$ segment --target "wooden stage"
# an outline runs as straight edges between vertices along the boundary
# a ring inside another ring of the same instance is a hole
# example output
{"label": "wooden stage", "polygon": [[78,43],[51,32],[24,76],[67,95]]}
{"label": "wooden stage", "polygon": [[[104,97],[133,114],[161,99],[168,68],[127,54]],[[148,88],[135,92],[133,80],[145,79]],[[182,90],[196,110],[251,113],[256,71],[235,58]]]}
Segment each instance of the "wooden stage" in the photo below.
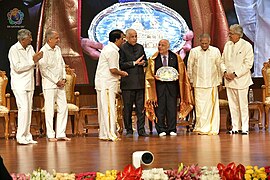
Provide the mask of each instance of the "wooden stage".
{"label": "wooden stage", "polygon": [[6,140],[3,138],[0,139],[0,153],[9,172],[23,173],[27,173],[39,167],[50,172],[54,169],[58,172],[73,172],[77,173],[82,172],[97,171],[104,172],[113,169],[122,170],[128,164],[132,163],[132,153],[135,151],[147,150],[152,152],[155,158],[153,164],[145,168],[162,167],[166,169],[177,167],[178,163],[182,162],[187,165],[197,163],[201,166],[214,166],[221,162],[225,164],[233,161],[245,165],[254,165],[263,166],[270,165],[270,133],[267,131],[262,131],[257,128],[251,131],[249,135],[227,135],[224,127],[218,136],[199,135],[186,132],[185,129],[180,127],[178,130],[178,136],[174,137],[167,136],[165,137],[160,137],[155,133],[149,137],[139,137],[135,133],[133,138],[127,138],[123,135],[121,141],[113,142],[102,141],[98,139],[97,130],[91,130],[90,134],[86,137],[73,137],[70,142],[61,141],[55,142],[48,142],[45,137],[37,138],[38,144],[32,145],[18,145],[14,139]]}

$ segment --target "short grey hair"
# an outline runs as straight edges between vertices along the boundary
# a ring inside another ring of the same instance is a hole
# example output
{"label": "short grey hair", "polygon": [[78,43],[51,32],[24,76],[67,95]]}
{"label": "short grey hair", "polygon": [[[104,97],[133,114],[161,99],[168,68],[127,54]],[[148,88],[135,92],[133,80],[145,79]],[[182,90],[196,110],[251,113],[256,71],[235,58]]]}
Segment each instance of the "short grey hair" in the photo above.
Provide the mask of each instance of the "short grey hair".
{"label": "short grey hair", "polygon": [[137,33],[135,29],[130,28],[125,31],[126,35],[127,37],[131,31],[135,31]]}
{"label": "short grey hair", "polygon": [[21,41],[26,38],[30,36],[31,36],[31,31],[30,31],[27,29],[20,29],[17,34],[17,37],[18,41]]}
{"label": "short grey hair", "polygon": [[235,24],[231,25],[229,29],[231,30],[229,31],[231,31],[236,34],[237,34],[241,37],[243,37],[243,30],[242,26],[241,26],[238,24]]}
{"label": "short grey hair", "polygon": [[52,29],[48,29],[45,34],[45,38],[46,42],[51,38],[58,32]]}
{"label": "short grey hair", "polygon": [[207,39],[211,40],[211,38],[209,34],[208,33],[204,33],[199,36],[199,40],[203,39],[204,38],[209,38]]}

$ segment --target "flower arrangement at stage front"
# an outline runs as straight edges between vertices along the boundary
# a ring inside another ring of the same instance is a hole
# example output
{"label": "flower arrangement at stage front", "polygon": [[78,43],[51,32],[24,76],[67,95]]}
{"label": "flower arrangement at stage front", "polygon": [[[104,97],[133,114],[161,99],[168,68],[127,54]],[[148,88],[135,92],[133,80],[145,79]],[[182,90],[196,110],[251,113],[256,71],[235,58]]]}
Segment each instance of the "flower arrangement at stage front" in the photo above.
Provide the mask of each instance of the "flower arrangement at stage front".
{"label": "flower arrangement at stage front", "polygon": [[258,166],[246,166],[246,170],[245,175],[244,174],[246,180],[266,180],[267,178],[267,174],[265,170],[265,167],[258,168]]}
{"label": "flower arrangement at stage front", "polygon": [[44,179],[48,180],[52,180],[54,179],[53,176],[54,175],[52,175],[48,172],[47,171],[40,168],[36,169],[38,170],[35,170],[30,174],[27,175],[29,176],[31,180],[44,180],[42,179],[46,180]]}
{"label": "flower arrangement at stage front", "polygon": [[84,173],[80,173],[75,175],[76,179],[77,180],[95,180],[96,176],[97,173],[95,172],[86,172]]}
{"label": "flower arrangement at stage front", "polygon": [[32,173],[24,174],[11,174],[13,180],[183,180],[181,179],[188,180],[228,180],[263,180],[270,179],[270,166],[263,167],[259,168],[258,166],[246,166],[246,167],[241,164],[237,165],[233,162],[232,162],[227,165],[220,163],[215,167],[199,166],[195,164],[187,166],[182,163],[178,164],[178,168],[167,170],[162,169],[164,168],[156,168],[144,170],[140,167],[136,169],[133,165],[129,164],[122,171],[112,170],[107,170],[104,174],[99,172],[89,172],[76,174],[72,173],[57,173],[54,169],[52,175],[47,171],[40,168],[36,169]]}
{"label": "flower arrangement at stage front", "polygon": [[210,167],[204,166],[202,167],[201,168],[201,172],[202,174],[200,178],[202,180],[220,180],[219,169],[218,171],[217,167]]}
{"label": "flower arrangement at stage front", "polygon": [[154,169],[144,170],[142,172],[142,179],[145,180],[168,180],[168,176],[165,173],[164,169],[162,168],[152,168]]}
{"label": "flower arrangement at stage front", "polygon": [[224,164],[220,163],[217,166],[217,167],[219,171],[220,176],[222,180],[240,180],[244,179],[245,171],[246,171],[244,166],[241,164],[237,165],[233,162],[229,163],[226,167]]}
{"label": "flower arrangement at stage front", "polygon": [[195,166],[194,164],[190,166],[184,166],[183,162],[182,164],[181,162],[178,167],[178,168],[166,171],[165,174],[167,174],[169,179],[178,180],[186,179],[199,180],[201,175],[202,175],[201,168],[196,164]]}
{"label": "flower arrangement at stage front", "polygon": [[125,166],[124,170],[117,173],[117,177],[116,180],[141,180],[142,172],[142,168],[140,167],[136,169],[133,165],[129,164],[130,165]]}

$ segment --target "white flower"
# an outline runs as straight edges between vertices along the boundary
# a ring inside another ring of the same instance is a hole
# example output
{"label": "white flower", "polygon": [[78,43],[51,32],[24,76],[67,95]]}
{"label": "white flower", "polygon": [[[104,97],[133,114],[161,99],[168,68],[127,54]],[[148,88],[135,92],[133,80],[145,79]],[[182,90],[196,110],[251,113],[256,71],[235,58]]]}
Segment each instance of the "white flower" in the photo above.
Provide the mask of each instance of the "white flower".
{"label": "white flower", "polygon": [[200,178],[202,180],[220,180],[220,177],[219,172],[217,168],[218,167],[211,167],[203,166],[202,168],[201,166],[202,174]]}
{"label": "white flower", "polygon": [[143,170],[142,173],[142,179],[147,180],[168,180],[168,177],[164,172],[163,168],[152,168],[154,169],[147,170]]}

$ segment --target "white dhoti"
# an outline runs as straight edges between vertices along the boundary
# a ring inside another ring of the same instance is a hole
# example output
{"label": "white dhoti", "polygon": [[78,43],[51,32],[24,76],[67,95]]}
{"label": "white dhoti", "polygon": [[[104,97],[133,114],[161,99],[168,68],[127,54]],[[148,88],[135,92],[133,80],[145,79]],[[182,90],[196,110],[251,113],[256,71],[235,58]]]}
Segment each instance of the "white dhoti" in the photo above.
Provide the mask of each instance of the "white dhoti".
{"label": "white dhoti", "polygon": [[99,139],[106,140],[110,140],[114,141],[117,140],[116,129],[116,117],[117,119],[116,112],[116,107],[115,103],[116,93],[114,86],[113,88],[98,90],[97,91],[97,99],[98,111],[99,131]]}
{"label": "white dhoti", "polygon": [[217,134],[219,133],[220,121],[219,100],[218,95],[218,88],[216,87],[213,87],[209,88],[194,88],[195,98],[196,121],[195,129],[203,133],[213,134]]}

